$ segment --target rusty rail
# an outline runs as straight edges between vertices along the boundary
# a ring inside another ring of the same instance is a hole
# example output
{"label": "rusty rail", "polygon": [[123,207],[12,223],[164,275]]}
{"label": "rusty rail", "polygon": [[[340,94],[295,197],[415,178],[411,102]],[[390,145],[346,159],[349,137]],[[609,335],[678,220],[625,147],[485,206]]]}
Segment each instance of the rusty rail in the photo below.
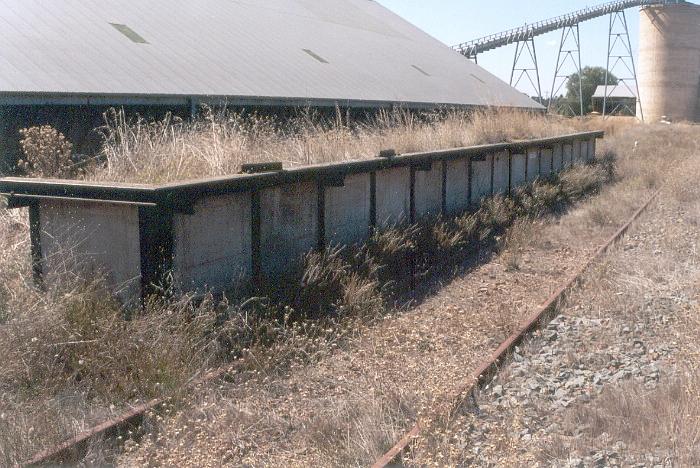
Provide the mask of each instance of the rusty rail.
{"label": "rusty rail", "polygon": [[[579,269],[530,316],[521,324],[516,332],[511,335],[494,351],[492,355],[469,374],[464,385],[458,391],[455,397],[455,401],[461,401],[460,397],[471,393],[488,381],[497,373],[499,364],[533,331],[537,329],[548,316],[555,314],[557,307],[565,298],[569,291],[573,289],[590,266],[599,259],[617,242],[623,237],[632,225],[657,197],[662,189],[658,189],[647,200],[618,231],[609,238],[580,269]],[[383,468],[389,465],[402,453],[420,436],[422,429],[418,421],[395,445],[373,464],[371,468]]]}
{"label": "rusty rail", "polygon": [[[513,334],[497,348],[488,360],[484,361],[478,368],[469,375],[464,386],[459,390],[458,395],[467,394],[485,382],[496,373],[498,366],[507,356],[529,333],[535,329],[548,314],[553,313],[560,302],[592,264],[606,253],[612,245],[622,238],[634,222],[650,205],[660,192],[660,190],[655,192],[611,238],[599,248],[591,258],[548,299],[540,307],[533,315],[523,322],[518,331]],[[25,465],[30,466],[43,465],[49,463],[64,463],[82,458],[88,449],[90,441],[102,436],[113,435],[139,424],[147,412],[159,408],[168,400],[165,396],[134,407],[120,415],[79,434],[56,446],[43,450],[30,459]],[[422,433],[420,424],[416,423],[391,449],[375,462],[372,468],[383,468],[387,466],[413,442]],[[230,371],[230,366],[212,372],[192,382],[192,386],[203,384],[220,377]]]}

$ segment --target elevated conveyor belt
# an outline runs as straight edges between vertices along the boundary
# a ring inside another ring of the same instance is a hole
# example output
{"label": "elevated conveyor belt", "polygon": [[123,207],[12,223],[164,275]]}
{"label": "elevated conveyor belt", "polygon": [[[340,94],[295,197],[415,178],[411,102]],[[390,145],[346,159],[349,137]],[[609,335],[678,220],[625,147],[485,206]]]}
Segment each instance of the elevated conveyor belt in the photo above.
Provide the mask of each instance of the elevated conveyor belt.
{"label": "elevated conveyor belt", "polygon": [[487,36],[457,45],[452,47],[467,58],[475,58],[477,54],[517,42],[531,39],[537,36],[568,27],[609,14],[627,9],[642,6],[688,3],[683,0],[620,0],[580,10],[564,15]]}

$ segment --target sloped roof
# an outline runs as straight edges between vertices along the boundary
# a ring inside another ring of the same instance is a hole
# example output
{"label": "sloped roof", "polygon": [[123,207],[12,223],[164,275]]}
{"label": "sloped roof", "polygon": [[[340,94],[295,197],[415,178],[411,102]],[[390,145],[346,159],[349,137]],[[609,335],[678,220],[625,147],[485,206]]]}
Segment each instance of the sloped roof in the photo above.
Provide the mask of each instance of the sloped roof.
{"label": "sloped roof", "polygon": [[398,103],[419,107],[438,104],[540,108],[535,102],[374,1],[363,0],[0,0],[0,103],[108,103],[125,101],[175,102],[227,100],[232,103],[269,104],[335,104],[361,106]]}
{"label": "sloped roof", "polygon": [[598,98],[603,98],[607,95],[608,98],[628,98],[633,99],[637,97],[634,89],[624,84],[618,85],[608,85],[607,88],[603,85],[599,85],[593,95],[593,97]]}

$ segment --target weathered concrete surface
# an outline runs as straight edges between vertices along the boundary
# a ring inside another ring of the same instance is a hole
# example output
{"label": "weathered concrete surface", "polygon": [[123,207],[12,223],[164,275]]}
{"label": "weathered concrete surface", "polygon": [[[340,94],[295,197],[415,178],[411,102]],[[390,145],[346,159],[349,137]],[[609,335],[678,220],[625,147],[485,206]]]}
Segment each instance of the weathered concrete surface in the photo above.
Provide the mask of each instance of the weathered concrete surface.
{"label": "weathered concrete surface", "polygon": [[370,228],[370,173],[347,176],[343,187],[326,187],[325,192],[326,196],[325,207],[325,221],[326,239],[329,244],[336,245],[350,245],[361,242],[368,237]]}
{"label": "weathered concrete surface", "polygon": [[509,188],[509,160],[507,151],[494,155],[494,172],[493,176],[494,184],[494,194],[503,193],[507,193]]}
{"label": "weathered concrete surface", "polygon": [[194,207],[194,215],[176,214],[173,221],[174,250],[173,269],[175,284],[183,291],[201,291],[206,290],[223,291],[250,278],[252,271],[251,212],[251,197],[249,193],[213,197],[198,201]]}
{"label": "weathered concrete surface", "polygon": [[52,201],[40,202],[41,243],[44,273],[48,284],[57,284],[68,275],[77,274],[87,280],[103,276],[109,288],[115,292],[118,298],[126,304],[131,304],[140,299],[141,291],[141,271],[138,208],[132,206],[76,201]]}
{"label": "weathered concrete surface", "polygon": [[572,145],[573,153],[572,158],[572,162],[574,163],[578,163],[582,162],[582,145],[581,147],[582,142],[580,141],[575,141]]}
{"label": "weathered concrete surface", "polygon": [[526,170],[527,158],[526,154],[512,154],[511,171],[511,187],[514,189],[518,187],[526,184]]}
{"label": "weathered concrete surface", "polygon": [[589,161],[593,161],[595,159],[596,155],[596,138],[591,138],[593,139],[589,140],[588,147],[588,155]]}
{"label": "weathered concrete surface", "polygon": [[463,160],[447,161],[446,188],[446,212],[449,214],[457,214],[469,208],[469,201],[468,160]]}
{"label": "weathered concrete surface", "polygon": [[637,106],[637,117],[643,117],[647,122],[656,123],[664,117],[673,121],[700,121],[700,5],[695,2],[644,8],[640,10],[639,78],[639,89],[642,106]]}
{"label": "weathered concrete surface", "polygon": [[557,172],[561,171],[564,166],[563,157],[563,144],[556,144],[553,151],[554,153],[554,163],[553,172]]}
{"label": "weathered concrete surface", "polygon": [[581,140],[581,149],[580,160],[583,164],[584,163],[588,161],[588,141],[583,140],[582,142]]}
{"label": "weathered concrete surface", "polygon": [[540,163],[539,150],[535,149],[529,149],[528,152],[528,157],[527,162],[528,166],[527,177],[527,181],[531,182],[539,178],[540,174]]}
{"label": "weathered concrete surface", "polygon": [[570,168],[573,162],[573,149],[572,145],[568,144],[564,144],[563,147],[563,168],[565,169]]}
{"label": "weathered concrete surface", "polygon": [[415,176],[415,207],[417,219],[438,216],[442,209],[442,162],[434,162],[430,171],[416,171]]}
{"label": "weathered concrete surface", "polygon": [[484,198],[491,195],[491,177],[493,154],[486,155],[485,161],[472,161],[472,202],[475,204],[480,202]]}
{"label": "weathered concrete surface", "polygon": [[317,246],[318,240],[318,199],[316,182],[306,182],[281,186],[262,190],[260,194],[261,218],[260,246],[261,252],[261,272],[270,281],[281,274],[293,272],[302,265],[303,256]]}
{"label": "weathered concrete surface", "polygon": [[407,167],[399,167],[376,172],[376,209],[377,225],[380,227],[390,226],[408,221],[410,216],[410,169]]}
{"label": "weathered concrete surface", "polygon": [[552,162],[553,156],[553,150],[549,149],[542,150],[541,168],[543,177],[546,177],[551,174],[553,170]]}

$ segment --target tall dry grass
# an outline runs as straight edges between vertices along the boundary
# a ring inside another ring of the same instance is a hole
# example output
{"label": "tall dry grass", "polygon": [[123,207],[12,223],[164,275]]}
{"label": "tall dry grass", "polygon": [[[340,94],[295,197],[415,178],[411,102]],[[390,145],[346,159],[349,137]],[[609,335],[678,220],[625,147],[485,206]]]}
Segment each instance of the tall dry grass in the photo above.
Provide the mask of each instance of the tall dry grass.
{"label": "tall dry grass", "polygon": [[[371,321],[386,311],[386,299],[403,281],[413,259],[416,274],[426,276],[436,267],[456,261],[475,243],[489,242],[520,214],[553,209],[536,191],[519,194],[517,203],[501,197],[478,212],[438,224],[390,230],[378,234],[359,250],[333,251],[309,255],[304,272],[289,281],[289,292],[232,304],[194,301],[188,297],[150,303],[145,312],[124,321],[124,311],[103,291],[99,279],[87,284],[69,281],[41,291],[32,283],[26,212],[0,209],[0,377],[0,464],[19,464],[39,449],[70,436],[131,403],[175,391],[210,367],[241,358],[253,368],[266,369],[264,359],[274,360],[276,368],[304,365],[333,350],[359,321]],[[85,177],[95,180],[158,182],[238,172],[241,162],[286,158],[287,166],[376,156],[380,149],[391,147],[403,152],[543,136],[572,132],[575,125],[537,115],[483,112],[467,116],[455,113],[418,117],[405,113],[381,114],[373,125],[323,121],[307,115],[283,126],[267,119],[212,113],[193,123],[173,121],[128,123],[116,114],[107,132],[104,161],[86,168]],[[559,205],[567,196],[560,180],[537,186]]]}
{"label": "tall dry grass", "polygon": [[492,110],[471,112],[447,111],[418,115],[405,111],[384,111],[366,121],[354,122],[338,111],[335,119],[323,118],[309,110],[285,122],[257,115],[248,115],[205,109],[201,118],[191,122],[167,116],[163,121],[128,120],[122,112],[109,113],[104,131],[105,142],[102,154],[103,161],[93,166],[85,177],[90,180],[158,183],[186,179],[236,174],[244,162],[282,161],[286,167],[351,160],[375,158],[381,150],[392,149],[402,153],[467,146],[565,134],[580,129],[582,124],[576,121],[516,111]]}
{"label": "tall dry grass", "polygon": [[[636,247],[611,253],[608,261],[587,275],[581,288],[569,299],[571,315],[594,313],[600,317],[614,317],[620,324],[611,330],[619,330],[625,325],[647,325],[650,321],[649,311],[674,317],[671,324],[659,328],[657,344],[677,342],[682,354],[666,363],[670,376],[654,390],[643,389],[636,383],[612,386],[598,398],[570,413],[560,437],[555,434],[541,442],[542,457],[536,461],[546,466],[565,466],[572,457],[582,458],[602,448],[601,444],[624,441],[630,452],[642,455],[657,450],[669,453],[668,466],[697,466],[699,434],[696,423],[700,409],[698,394],[698,343],[697,242],[696,230],[700,223],[697,178],[700,156],[700,127],[686,124],[662,125],[615,124],[612,134],[599,144],[598,152],[603,161],[598,167],[615,181],[557,223],[528,236],[529,226],[504,237],[505,265],[516,269],[518,265],[518,250],[524,245],[549,248],[553,245],[588,245],[594,231],[613,232],[659,188],[664,188],[659,199],[629,233],[629,244]],[[458,439],[459,422],[437,420],[435,434],[430,431],[408,464],[417,466],[461,466],[473,463],[470,440]],[[524,424],[517,406],[511,406],[501,425],[492,427],[486,446],[492,443],[496,450],[480,452],[497,465],[510,466],[521,464],[528,445],[519,441],[519,429],[513,423]],[[659,239],[640,250],[639,245],[649,232],[657,233]],[[524,425],[534,434],[539,422],[529,414],[532,422]],[[613,331],[610,346],[623,346],[618,335]],[[585,174],[579,172],[561,177],[574,181]],[[554,421],[543,413],[544,427]],[[465,401],[466,410],[474,409]]]}

